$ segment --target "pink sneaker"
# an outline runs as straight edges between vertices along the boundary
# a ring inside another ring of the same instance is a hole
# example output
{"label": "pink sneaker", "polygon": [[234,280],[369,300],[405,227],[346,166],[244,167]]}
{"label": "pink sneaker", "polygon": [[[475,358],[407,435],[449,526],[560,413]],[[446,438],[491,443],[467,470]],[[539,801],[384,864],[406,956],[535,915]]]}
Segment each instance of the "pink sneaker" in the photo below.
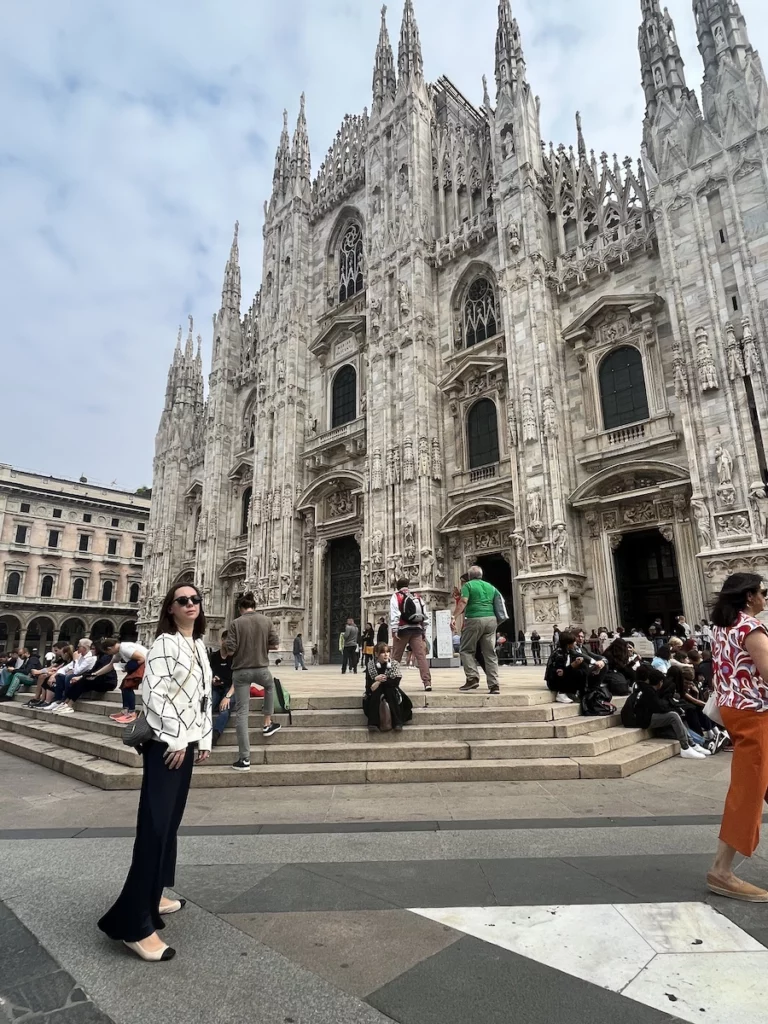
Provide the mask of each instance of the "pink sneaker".
{"label": "pink sneaker", "polygon": [[113,721],[117,722],[124,718],[127,712],[123,709],[118,713],[110,715],[109,718]]}
{"label": "pink sneaker", "polygon": [[115,719],[116,724],[125,725],[130,724],[135,721],[138,716],[136,713],[127,713]]}

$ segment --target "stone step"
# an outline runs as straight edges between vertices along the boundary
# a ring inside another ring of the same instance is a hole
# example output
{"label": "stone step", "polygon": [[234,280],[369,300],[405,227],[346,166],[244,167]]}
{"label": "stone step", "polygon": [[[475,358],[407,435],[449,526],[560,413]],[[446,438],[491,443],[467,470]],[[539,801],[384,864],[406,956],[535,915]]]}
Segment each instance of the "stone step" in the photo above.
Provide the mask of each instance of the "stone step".
{"label": "stone step", "polygon": [[636,744],[642,740],[650,738],[650,733],[640,729],[626,729],[618,725],[590,735],[551,739],[529,740],[509,740],[469,741],[472,760],[539,758],[545,757],[590,758]]}
{"label": "stone step", "polygon": [[[236,773],[228,766],[203,766],[194,770],[193,785],[197,788],[214,788],[414,782],[554,781],[561,779],[625,777],[675,755],[680,749],[674,741],[649,740],[619,751],[588,759],[554,758],[472,761],[369,762],[346,764],[255,765],[249,773]],[[83,752],[12,732],[0,731],[0,750],[19,756],[104,790],[138,790],[141,785],[141,769],[102,759]]]}
{"label": "stone step", "polygon": [[[448,741],[537,739],[577,736],[601,732],[618,723],[618,718],[574,718],[558,722],[523,724],[490,723],[487,715],[482,721],[488,724],[466,725],[427,725],[431,712],[417,711],[411,724],[406,727],[406,734],[410,742],[429,743]],[[280,745],[365,743],[398,740],[398,734],[384,735],[368,731],[363,714],[357,711],[349,720],[350,724],[345,728],[308,728],[301,725],[288,726],[286,716],[277,716],[277,720],[284,724],[282,731],[265,741],[259,726],[249,729],[252,745]],[[124,727],[111,721],[108,715],[95,713],[95,702],[78,703],[76,715],[64,717],[25,707],[21,704],[9,702],[3,706],[5,713],[42,722],[68,723],[77,728],[119,738]],[[235,728],[233,715],[224,736],[231,743]],[[294,722],[305,722],[304,714],[294,717]]]}
{"label": "stone step", "polygon": [[[408,694],[415,706],[438,709],[503,708],[528,708],[554,705],[554,695],[543,686],[539,689],[503,691],[497,695],[492,695],[485,689],[462,693],[458,692],[461,677],[457,677],[456,693],[427,692],[404,685],[404,691]],[[356,710],[360,708],[365,683],[361,680],[360,695],[348,695],[320,694],[316,696],[292,696],[292,711]],[[121,704],[122,697],[118,689],[98,696],[99,702]],[[250,709],[254,711],[261,710],[263,703],[262,698],[251,698]],[[142,704],[140,690],[136,694],[138,704]],[[574,705],[555,705],[560,708],[566,709]],[[29,700],[29,692],[24,697]]]}

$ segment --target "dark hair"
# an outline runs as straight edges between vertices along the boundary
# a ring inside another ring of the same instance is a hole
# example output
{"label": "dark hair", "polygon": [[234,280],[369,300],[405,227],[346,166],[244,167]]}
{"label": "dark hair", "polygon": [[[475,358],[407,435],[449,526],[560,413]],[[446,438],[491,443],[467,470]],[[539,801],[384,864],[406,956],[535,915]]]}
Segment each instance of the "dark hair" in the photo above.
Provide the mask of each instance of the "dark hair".
{"label": "dark hair", "polygon": [[571,632],[565,631],[560,633],[559,640],[559,644],[562,649],[566,649],[571,644],[576,642],[577,636]]}
{"label": "dark hair", "polygon": [[222,638],[226,638],[228,635],[228,630],[224,629],[226,630],[221,631],[221,636]]}
{"label": "dark hair", "polygon": [[685,693],[685,677],[680,664],[673,663],[666,674],[665,679],[671,689],[677,694],[681,696]]}
{"label": "dark hair", "polygon": [[115,646],[119,646],[120,642],[119,638],[111,637],[102,637],[95,640],[93,645],[98,654],[101,655],[107,653],[107,650]]}
{"label": "dark hair", "polygon": [[629,658],[629,644],[623,638],[616,638],[606,649],[604,653],[612,660],[617,667],[623,667],[627,665]]}
{"label": "dark hair", "polygon": [[762,587],[763,581],[760,575],[752,573],[737,573],[726,579],[717,598],[711,614],[711,619],[714,625],[723,628],[728,628],[734,625],[740,613],[745,609],[750,594],[758,592]]}
{"label": "dark hair", "polygon": [[670,646],[665,644],[659,647],[657,651],[656,656],[666,661],[671,661],[671,650]]}
{"label": "dark hair", "polygon": [[680,664],[688,664],[688,656],[686,651],[682,650],[675,650],[671,656],[671,660]]}
{"label": "dark hair", "polygon": [[249,609],[256,609],[256,600],[252,590],[242,595],[238,602],[238,607],[240,610]]}
{"label": "dark hair", "polygon": [[404,577],[399,579],[398,578],[396,585],[396,589],[399,590],[404,588],[408,588],[410,585],[410,580]]}
{"label": "dark hair", "polygon": [[662,672],[644,662],[636,668],[636,677],[638,681],[647,683],[653,686],[657,686],[664,681],[665,677]]}
{"label": "dark hair", "polygon": [[155,635],[156,638],[165,633],[174,634],[179,631],[171,612],[171,608],[177,591],[186,587],[193,589],[201,599],[200,611],[194,622],[193,633],[193,638],[197,639],[206,633],[206,620],[202,605],[202,595],[198,587],[192,583],[176,583],[168,591],[163,601],[161,608]]}
{"label": "dark hair", "polygon": [[378,644],[377,644],[374,650],[374,656],[378,657],[383,650],[385,649],[389,650],[389,644],[383,642]]}

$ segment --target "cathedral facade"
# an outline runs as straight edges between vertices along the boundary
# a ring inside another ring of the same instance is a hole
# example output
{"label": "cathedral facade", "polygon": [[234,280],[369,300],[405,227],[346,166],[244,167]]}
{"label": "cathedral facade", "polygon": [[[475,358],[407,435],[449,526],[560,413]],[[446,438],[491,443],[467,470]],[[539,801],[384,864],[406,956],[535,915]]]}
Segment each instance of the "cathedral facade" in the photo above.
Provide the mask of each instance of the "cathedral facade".
{"label": "cathedral facade", "polygon": [[313,177],[303,99],[292,139],[286,118],[277,153],[272,194],[265,208],[262,287],[243,313],[236,228],[217,316],[207,399],[192,333],[174,355],[156,447],[143,620],[147,629],[169,584],[192,579],[202,588],[212,631],[231,620],[237,596],[249,588],[278,627],[285,648],[297,630],[331,660],[346,616],[371,621],[385,610],[395,578],[408,575],[434,608],[450,607],[452,586],[475,561],[507,596],[516,629],[548,631],[556,624],[647,626],[657,615],[700,620],[723,577],[742,569],[768,572],[767,426],[768,422],[768,91],[739,6],[731,0],[693,0],[704,73],[701,104],[688,86],[673,23],[657,0],[641,0],[640,59],[646,104],[642,160],[590,154],[578,115],[576,148],[542,144],[539,103],[528,78],[521,34],[507,0],[499,2],[494,99],[485,80],[483,104],[475,107],[446,77],[427,83],[412,0],[405,2],[396,61],[383,10],[370,111],[345,117],[325,160]]}

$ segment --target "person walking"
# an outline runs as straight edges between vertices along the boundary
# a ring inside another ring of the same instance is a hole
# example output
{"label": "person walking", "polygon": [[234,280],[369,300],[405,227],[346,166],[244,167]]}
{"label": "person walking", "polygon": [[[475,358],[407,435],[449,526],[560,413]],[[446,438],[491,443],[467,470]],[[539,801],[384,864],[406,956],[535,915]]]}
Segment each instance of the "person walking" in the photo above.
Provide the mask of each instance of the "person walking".
{"label": "person walking", "polygon": [[299,632],[294,639],[293,644],[293,651],[295,670],[307,671],[307,670],[304,660],[304,646],[302,636]]}
{"label": "person walking", "polygon": [[461,635],[460,657],[466,680],[460,691],[466,692],[479,688],[479,671],[475,652],[479,642],[483,657],[489,692],[493,694],[499,694],[498,671],[498,660],[494,643],[497,626],[494,602],[498,593],[495,587],[483,580],[483,570],[478,566],[472,566],[469,571],[469,580],[463,585],[457,605],[457,614],[464,614],[464,623]]}
{"label": "person walking", "polygon": [[526,642],[526,634],[522,629],[518,631],[516,655],[516,661],[519,661],[523,665],[527,667]]}
{"label": "person walking", "polygon": [[241,615],[231,623],[225,644],[232,657],[232,676],[235,688],[236,706],[236,729],[239,751],[239,758],[231,767],[238,772],[250,772],[249,702],[251,686],[255,684],[263,688],[263,733],[264,737],[270,737],[280,730],[281,725],[272,721],[274,706],[274,682],[269,666],[269,650],[278,650],[279,638],[268,618],[256,610],[256,601],[252,592],[246,592],[238,603]]}
{"label": "person walking", "polygon": [[353,617],[348,617],[343,636],[342,663],[342,674],[345,674],[348,668],[356,674],[358,657],[357,650],[360,633]]}
{"label": "person walking", "polygon": [[397,588],[390,599],[390,626],[393,636],[392,659],[397,665],[401,663],[406,647],[410,647],[411,656],[416,662],[425,692],[432,692],[432,683],[428,649],[426,639],[426,626],[427,616],[425,604],[420,595],[411,592],[409,580],[401,577],[396,584]]}
{"label": "person walking", "polygon": [[737,853],[751,858],[759,844],[764,801],[768,798],[768,635],[765,624],[756,617],[765,611],[768,592],[759,574],[738,573],[725,580],[712,612],[712,654],[716,700],[724,726],[730,736],[734,748],[729,791],[726,800],[716,857],[707,878],[708,888],[718,895],[747,902],[768,903],[768,891],[741,880],[733,873],[733,863]]}
{"label": "person walking", "polygon": [[162,889],[174,887],[178,829],[184,813],[194,765],[208,759],[211,747],[211,671],[202,637],[206,627],[200,591],[193,585],[173,586],[163,600],[155,640],[149,651],[142,686],[144,714],[152,736],[142,747],[143,773],[132,862],[122,892],[110,910],[98,921],[98,926],[110,939],[121,941],[144,961],[169,961],[175,956],[175,950],[164,943],[158,933],[164,926],[163,917],[181,910],[186,901],[165,899]]}

